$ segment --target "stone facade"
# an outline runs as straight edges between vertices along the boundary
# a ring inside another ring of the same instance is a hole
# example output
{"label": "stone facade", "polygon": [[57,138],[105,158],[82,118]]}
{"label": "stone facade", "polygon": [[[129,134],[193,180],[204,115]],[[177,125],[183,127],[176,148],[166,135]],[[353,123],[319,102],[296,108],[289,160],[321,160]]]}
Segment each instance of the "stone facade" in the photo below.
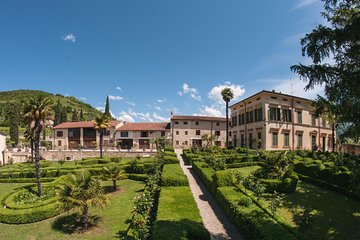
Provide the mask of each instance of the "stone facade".
{"label": "stone facade", "polygon": [[327,151],[332,149],[332,133],[331,126],[328,122],[321,118],[317,118],[313,115],[314,111],[311,100],[275,92],[266,91],[262,91],[231,106],[230,105],[231,115],[231,142],[233,146],[239,147],[260,148],[266,150],[287,150],[305,149],[309,150],[316,149]]}
{"label": "stone facade", "polygon": [[[190,148],[196,146],[216,145],[221,147],[225,147],[226,141],[226,119],[219,117],[193,116],[179,116],[173,115],[171,118],[171,132],[172,140],[174,148]],[[202,137],[205,133],[209,136],[214,136],[214,142],[207,142],[202,140]]]}
{"label": "stone facade", "polygon": [[5,159],[6,159],[4,155],[6,147],[6,138],[5,134],[4,134],[0,132],[0,164],[5,164]]}

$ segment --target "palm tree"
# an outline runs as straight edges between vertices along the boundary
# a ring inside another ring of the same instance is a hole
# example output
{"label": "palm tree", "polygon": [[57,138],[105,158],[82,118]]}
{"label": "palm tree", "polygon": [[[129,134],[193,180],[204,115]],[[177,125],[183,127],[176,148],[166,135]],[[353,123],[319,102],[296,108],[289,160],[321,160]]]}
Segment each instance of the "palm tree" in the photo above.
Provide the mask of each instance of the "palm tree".
{"label": "palm tree", "polygon": [[228,106],[229,102],[233,99],[234,96],[232,90],[229,88],[224,88],[221,93],[222,97],[226,104],[226,146],[228,149],[229,145],[229,123],[228,110]]}
{"label": "palm tree", "polygon": [[25,121],[28,125],[29,129],[28,135],[33,137],[33,139],[35,156],[36,180],[38,191],[38,196],[42,196],[42,189],[40,179],[40,155],[39,151],[40,141],[40,136],[41,132],[48,123],[50,119],[51,115],[50,114],[52,106],[52,102],[51,102],[50,98],[46,98],[42,96],[39,96],[35,98],[30,98],[28,102],[24,106],[23,110],[23,114]]}
{"label": "palm tree", "polygon": [[317,117],[321,116],[324,120],[328,120],[331,125],[332,131],[332,152],[336,151],[335,150],[335,132],[336,128],[337,116],[338,108],[333,101],[327,99],[319,95],[318,94],[317,98],[313,104],[315,107],[315,116]]}
{"label": "palm tree", "polygon": [[103,114],[102,114],[95,118],[94,127],[94,128],[98,130],[100,138],[100,158],[104,157],[103,156],[102,152],[103,150],[103,136],[105,132],[110,126],[110,119],[107,115]]}
{"label": "palm tree", "polygon": [[121,180],[123,176],[122,173],[121,168],[116,164],[110,164],[107,166],[103,167],[103,178],[105,179],[109,179],[112,181],[113,185],[113,191],[116,191],[117,187],[117,180]]}
{"label": "palm tree", "polygon": [[92,177],[89,171],[83,169],[78,172],[69,174],[65,180],[61,193],[60,198],[61,201],[64,205],[65,209],[69,210],[75,207],[76,208],[80,209],[82,213],[81,222],[83,226],[83,229],[87,230],[89,226],[89,211],[90,207],[103,207],[107,205],[110,201],[110,196],[106,195],[103,189],[100,184],[100,179]]}
{"label": "palm tree", "polygon": [[24,131],[24,136],[27,141],[29,141],[29,143],[31,151],[31,162],[33,162],[34,158],[34,134],[33,130],[28,127],[27,126],[25,133]]}

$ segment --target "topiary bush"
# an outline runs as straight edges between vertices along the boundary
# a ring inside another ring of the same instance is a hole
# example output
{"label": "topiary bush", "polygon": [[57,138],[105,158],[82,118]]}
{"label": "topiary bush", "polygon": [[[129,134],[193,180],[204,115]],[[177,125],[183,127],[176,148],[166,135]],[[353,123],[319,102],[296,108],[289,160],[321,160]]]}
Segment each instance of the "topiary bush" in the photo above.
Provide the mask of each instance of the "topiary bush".
{"label": "topiary bush", "polygon": [[169,165],[164,165],[162,174],[162,178],[161,185],[164,186],[188,186],[188,180],[186,176],[183,172],[180,166],[175,164],[167,164]]}

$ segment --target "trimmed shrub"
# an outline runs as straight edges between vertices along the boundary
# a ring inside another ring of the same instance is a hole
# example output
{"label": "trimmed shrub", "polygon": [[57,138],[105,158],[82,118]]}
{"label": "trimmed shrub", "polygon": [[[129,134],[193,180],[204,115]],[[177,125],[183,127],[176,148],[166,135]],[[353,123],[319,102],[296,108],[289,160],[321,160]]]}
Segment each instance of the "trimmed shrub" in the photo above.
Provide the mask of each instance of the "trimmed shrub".
{"label": "trimmed shrub", "polygon": [[120,163],[122,159],[121,157],[111,157],[110,160],[111,163]]}
{"label": "trimmed shrub", "polygon": [[256,166],[261,164],[258,162],[240,162],[242,163],[238,163],[226,164],[226,168],[240,168],[250,166]]}
{"label": "trimmed shrub", "polygon": [[284,180],[270,179],[259,179],[260,182],[265,185],[267,193],[268,192],[274,192],[274,191],[282,193],[291,193],[295,191],[297,186],[298,181],[298,177],[296,174],[292,174],[290,178],[282,179]]}
{"label": "trimmed shrub", "polygon": [[[7,179],[0,179],[0,183],[35,183],[36,181],[36,179],[34,178],[9,178]],[[41,178],[40,181],[43,182],[51,182],[55,180],[55,178]]]}
{"label": "trimmed shrub", "polygon": [[334,174],[333,183],[339,186],[346,188],[348,188],[350,184],[350,181],[352,177],[352,173],[348,171],[349,172],[342,172]]}
{"label": "trimmed shrub", "polygon": [[215,192],[213,187],[212,180],[212,176],[215,171],[211,168],[206,167],[206,168],[201,165],[205,164],[201,162],[195,162],[193,165],[193,169],[195,173],[199,176],[202,181],[207,187],[210,190]]}
{"label": "trimmed shrub", "polygon": [[188,186],[188,180],[186,176],[183,172],[180,166],[181,165],[170,164],[169,165],[165,165],[163,168],[162,177],[162,183],[161,181],[162,186]]}
{"label": "trimmed shrub", "polygon": [[145,174],[123,174],[123,179],[129,179],[137,181],[141,181],[146,182],[148,180],[149,176]]}
{"label": "trimmed shrub", "polygon": [[212,182],[215,188],[219,187],[228,186],[232,186],[233,182],[233,171],[228,170],[224,170],[222,171],[216,171],[212,176]]}
{"label": "trimmed shrub", "polygon": [[165,155],[164,158],[164,164],[179,164],[179,159],[175,156],[171,156]]}
{"label": "trimmed shrub", "polygon": [[167,156],[172,156],[177,157],[176,153],[173,151],[164,151],[164,155]]}

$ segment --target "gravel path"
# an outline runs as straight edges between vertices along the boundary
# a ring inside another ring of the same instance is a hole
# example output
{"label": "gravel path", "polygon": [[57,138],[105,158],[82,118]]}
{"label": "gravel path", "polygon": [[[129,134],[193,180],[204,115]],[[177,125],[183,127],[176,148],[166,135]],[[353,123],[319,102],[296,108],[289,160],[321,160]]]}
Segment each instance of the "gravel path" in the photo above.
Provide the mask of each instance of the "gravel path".
{"label": "gravel path", "polygon": [[245,239],[239,235],[239,233],[235,227],[230,221],[223,210],[220,207],[205,186],[198,177],[193,171],[191,165],[185,165],[184,160],[181,155],[183,150],[177,148],[175,151],[180,161],[180,164],[184,172],[188,178],[190,187],[200,212],[204,225],[210,233],[212,240],[221,240],[226,239],[241,240]]}

